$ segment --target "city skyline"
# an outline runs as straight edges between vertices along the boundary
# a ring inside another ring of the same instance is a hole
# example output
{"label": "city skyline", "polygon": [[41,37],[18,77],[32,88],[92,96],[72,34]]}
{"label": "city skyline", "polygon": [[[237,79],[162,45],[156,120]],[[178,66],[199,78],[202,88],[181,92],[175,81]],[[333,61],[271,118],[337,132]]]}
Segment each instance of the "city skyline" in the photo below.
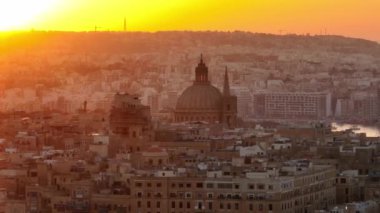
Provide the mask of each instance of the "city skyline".
{"label": "city skyline", "polygon": [[325,0],[319,1],[284,0],[276,1],[272,0],[266,1],[248,1],[244,0],[234,1],[224,1],[222,5],[218,1],[212,0],[205,2],[197,0],[173,1],[154,0],[146,1],[123,1],[119,0],[105,1],[96,1],[82,0],[78,1],[68,0],[39,0],[32,3],[22,0],[4,1],[0,9],[0,31],[13,31],[17,30],[26,31],[33,29],[51,31],[124,31],[124,20],[126,20],[126,30],[131,31],[180,31],[184,30],[197,31],[209,30],[214,31],[233,31],[237,30],[255,32],[277,34],[317,34],[340,35],[380,41],[380,29],[375,27],[380,16],[376,11],[380,6],[380,2],[374,1],[358,1],[354,0],[342,1],[329,1]]}
{"label": "city skyline", "polygon": [[361,1],[347,0],[222,0],[1,0],[0,8],[0,213],[61,213],[65,212],[80,213],[254,213],[346,213],[351,212],[380,213],[380,30],[377,26],[379,4],[374,0]]}

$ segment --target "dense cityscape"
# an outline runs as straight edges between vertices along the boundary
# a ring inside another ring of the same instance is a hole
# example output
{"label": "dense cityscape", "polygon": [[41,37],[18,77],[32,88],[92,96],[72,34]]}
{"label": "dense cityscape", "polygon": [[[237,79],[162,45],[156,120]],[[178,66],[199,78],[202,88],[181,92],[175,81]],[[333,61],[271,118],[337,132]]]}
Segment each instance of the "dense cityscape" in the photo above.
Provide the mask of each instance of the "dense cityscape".
{"label": "dense cityscape", "polygon": [[[83,32],[77,33],[32,31],[1,37],[4,42],[0,44],[0,151],[0,212],[72,212],[79,213],[92,212],[107,213],[276,212],[294,213],[329,212],[333,213],[354,212],[380,212],[380,136],[357,132],[357,125],[366,125],[377,129],[380,121],[380,45],[372,41],[327,35],[277,35],[242,32]],[[334,128],[336,124],[353,124],[353,128],[342,130]]]}

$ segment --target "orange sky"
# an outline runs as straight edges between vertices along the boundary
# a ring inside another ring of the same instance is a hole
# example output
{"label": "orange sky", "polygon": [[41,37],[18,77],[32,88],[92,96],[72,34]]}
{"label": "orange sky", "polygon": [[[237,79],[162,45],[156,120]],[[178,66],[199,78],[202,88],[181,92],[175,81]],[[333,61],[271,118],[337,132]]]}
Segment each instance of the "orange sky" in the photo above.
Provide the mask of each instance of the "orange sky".
{"label": "orange sky", "polygon": [[[86,31],[93,30],[97,26],[98,30],[123,30],[123,18],[127,17],[127,29],[133,31],[186,30],[240,30],[256,32],[274,33],[321,34],[319,33],[337,34],[370,39],[380,41],[380,0],[374,0],[32,0],[0,0],[0,21],[0,30],[27,30],[31,29],[46,30]],[[1,15],[5,11],[11,11],[11,15]]]}

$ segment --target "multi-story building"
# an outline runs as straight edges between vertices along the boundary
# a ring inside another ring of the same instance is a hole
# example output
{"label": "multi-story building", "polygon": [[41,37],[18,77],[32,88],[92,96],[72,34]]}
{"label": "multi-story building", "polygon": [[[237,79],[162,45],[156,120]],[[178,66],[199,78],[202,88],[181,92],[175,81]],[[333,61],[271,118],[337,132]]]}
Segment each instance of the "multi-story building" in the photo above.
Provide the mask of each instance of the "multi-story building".
{"label": "multi-story building", "polygon": [[151,120],[150,107],[148,106],[142,105],[138,97],[133,95],[125,94],[121,94],[117,93],[115,96],[109,118],[110,122],[111,136],[109,148],[109,153],[112,157],[116,152],[127,152],[140,151],[145,142],[146,142],[153,138],[153,134]]}
{"label": "multi-story building", "polygon": [[129,138],[140,138],[149,135],[151,126],[151,122],[150,107],[142,105],[138,97],[133,95],[117,93],[114,98],[113,105],[111,110],[110,119],[110,126],[113,133],[125,136]]}
{"label": "multi-story building", "polygon": [[236,86],[231,88],[231,92],[235,95],[237,96],[237,107],[238,117],[244,120],[250,117],[251,117],[252,112],[251,107],[252,109],[252,101],[253,99],[250,91],[248,87],[238,86]]}
{"label": "multi-story building", "polygon": [[40,186],[30,186],[26,188],[26,212],[50,212],[54,213],[65,212],[81,213],[98,212],[130,213],[130,200],[128,195],[111,193],[106,190],[103,192],[95,191],[92,183],[88,181],[76,181],[68,184],[64,184],[64,188],[60,189],[55,188],[52,186],[48,187]]}
{"label": "multi-story building", "polygon": [[379,104],[377,95],[372,93],[364,92],[356,92],[351,95],[352,107],[350,118],[354,120],[363,121],[375,121],[378,119],[379,111]]}
{"label": "multi-story building", "polygon": [[211,171],[203,173],[203,175],[189,175],[185,176],[175,171],[167,171],[157,172],[154,176],[136,177],[131,178],[131,210],[134,212],[168,212],[172,213],[187,212],[298,212],[313,212],[314,210],[327,208],[335,203],[335,169],[331,166],[313,165],[310,161],[288,161],[279,171],[277,175],[272,171],[262,171],[244,172],[234,176],[226,172],[218,171]]}
{"label": "multi-story building", "polygon": [[350,203],[350,202],[359,201],[362,199],[361,194],[362,189],[361,186],[360,179],[358,175],[358,171],[356,170],[353,170],[349,171],[345,171],[343,172],[336,178],[337,204]]}
{"label": "multi-story building", "polygon": [[323,119],[331,115],[331,95],[327,93],[302,93],[280,92],[278,93],[258,93],[254,94],[254,117],[258,119],[262,119],[279,120],[283,119],[300,120],[318,120]]}

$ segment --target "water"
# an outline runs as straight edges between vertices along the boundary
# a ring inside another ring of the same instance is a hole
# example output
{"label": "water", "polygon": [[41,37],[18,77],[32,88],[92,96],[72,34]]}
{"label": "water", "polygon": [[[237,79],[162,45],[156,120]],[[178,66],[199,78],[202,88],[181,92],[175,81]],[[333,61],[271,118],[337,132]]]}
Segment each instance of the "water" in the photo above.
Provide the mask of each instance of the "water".
{"label": "water", "polygon": [[341,131],[354,128],[356,129],[352,131],[354,132],[357,133],[366,133],[366,136],[371,137],[380,137],[380,130],[378,127],[361,125],[349,124],[332,123],[333,131]]}

